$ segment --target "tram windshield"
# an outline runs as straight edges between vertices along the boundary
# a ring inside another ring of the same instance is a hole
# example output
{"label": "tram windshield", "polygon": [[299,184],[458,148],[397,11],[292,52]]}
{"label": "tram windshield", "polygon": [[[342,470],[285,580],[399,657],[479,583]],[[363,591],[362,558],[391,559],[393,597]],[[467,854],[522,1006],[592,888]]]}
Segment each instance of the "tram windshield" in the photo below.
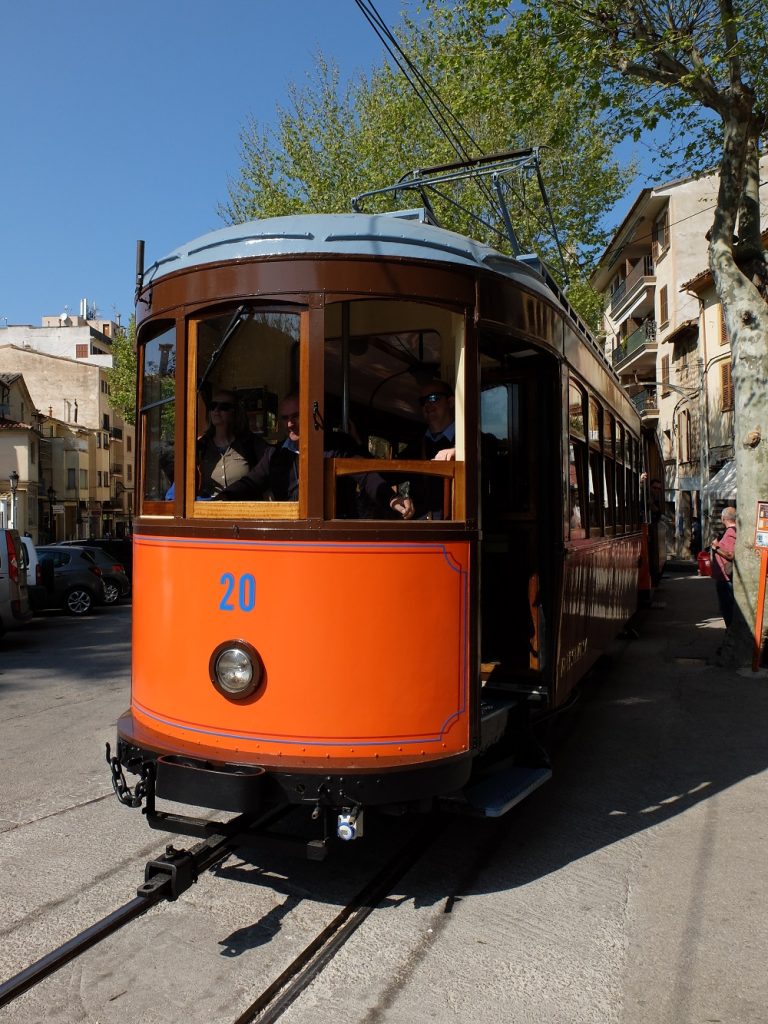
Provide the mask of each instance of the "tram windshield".
{"label": "tram windshield", "polygon": [[[447,310],[417,302],[369,300],[331,304],[326,310],[324,383],[326,436],[345,439],[348,457],[356,450],[359,459],[335,458],[326,473],[326,512],[330,518],[400,519],[404,511],[397,497],[407,499],[407,517],[417,520],[462,518],[462,490],[456,484],[455,464],[463,464],[465,444],[463,392],[464,318]],[[381,460],[375,474],[360,475],[360,458]],[[371,488],[371,475],[386,482],[386,488]],[[338,446],[335,441],[326,447],[334,451]]]}
{"label": "tram windshield", "polygon": [[[203,518],[294,519],[313,518],[405,521],[464,519],[464,315],[431,304],[394,300],[361,300],[328,304],[322,311],[246,303],[192,319],[187,324],[185,383],[176,380],[175,328],[169,328],[143,344],[144,499],[162,503],[152,514],[183,514]],[[182,395],[186,404],[183,457],[174,451],[174,438],[179,436],[175,408]]]}

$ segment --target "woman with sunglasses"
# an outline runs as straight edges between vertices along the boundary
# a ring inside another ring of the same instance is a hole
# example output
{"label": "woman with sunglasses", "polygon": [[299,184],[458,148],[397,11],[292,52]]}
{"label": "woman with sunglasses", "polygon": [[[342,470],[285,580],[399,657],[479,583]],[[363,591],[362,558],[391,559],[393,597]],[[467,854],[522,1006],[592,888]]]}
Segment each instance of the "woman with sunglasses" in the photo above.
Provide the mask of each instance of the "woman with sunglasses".
{"label": "woman with sunglasses", "polygon": [[207,406],[209,427],[198,440],[197,455],[200,477],[199,498],[212,498],[229,486],[246,475],[268,446],[263,440],[252,435],[241,421],[235,393],[230,390],[217,388]]}

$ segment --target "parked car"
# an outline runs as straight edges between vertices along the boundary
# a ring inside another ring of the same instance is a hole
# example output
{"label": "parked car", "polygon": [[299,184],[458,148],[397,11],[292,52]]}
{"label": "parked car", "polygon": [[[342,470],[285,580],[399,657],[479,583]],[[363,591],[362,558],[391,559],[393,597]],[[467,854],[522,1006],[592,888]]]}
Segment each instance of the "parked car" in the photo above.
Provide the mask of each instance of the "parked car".
{"label": "parked car", "polygon": [[32,612],[39,612],[47,606],[47,591],[42,580],[39,556],[31,538],[26,536],[20,537],[27,575],[27,584],[29,604]]}
{"label": "parked car", "polygon": [[36,548],[40,563],[40,577],[46,592],[46,607],[60,607],[72,615],[84,615],[91,611],[93,607],[104,602],[104,589],[101,569],[95,562],[92,555],[82,547],[70,546],[44,546]]}
{"label": "parked car", "polygon": [[116,603],[120,598],[128,595],[132,586],[123,565],[118,561],[105,549],[93,546],[89,543],[82,545],[83,549],[88,552],[102,571],[102,580],[104,587],[104,603],[110,605]]}
{"label": "parked car", "polygon": [[107,552],[114,560],[122,565],[130,583],[132,579],[132,540],[123,538],[119,539],[92,538],[87,540],[79,540],[55,542],[57,546],[84,546],[90,548],[99,548]]}
{"label": "parked car", "polygon": [[0,529],[0,635],[10,628],[16,628],[28,621],[32,614],[29,603],[27,583],[26,562],[24,551],[19,533],[14,529]]}

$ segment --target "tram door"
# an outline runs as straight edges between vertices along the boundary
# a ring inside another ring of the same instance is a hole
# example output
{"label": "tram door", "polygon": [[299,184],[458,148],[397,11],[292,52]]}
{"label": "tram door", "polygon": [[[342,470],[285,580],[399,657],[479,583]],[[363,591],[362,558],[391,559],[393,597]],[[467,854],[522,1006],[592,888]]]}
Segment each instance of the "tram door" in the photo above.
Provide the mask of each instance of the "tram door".
{"label": "tram door", "polygon": [[553,461],[559,470],[559,446],[553,424],[552,382],[545,373],[547,358],[530,349],[502,364],[481,369],[481,463],[480,512],[482,528],[481,555],[481,658],[483,677],[493,684],[540,685],[540,672],[544,667],[544,611],[541,591],[546,587],[549,561],[545,551],[552,548],[551,502],[548,498],[547,475]]}

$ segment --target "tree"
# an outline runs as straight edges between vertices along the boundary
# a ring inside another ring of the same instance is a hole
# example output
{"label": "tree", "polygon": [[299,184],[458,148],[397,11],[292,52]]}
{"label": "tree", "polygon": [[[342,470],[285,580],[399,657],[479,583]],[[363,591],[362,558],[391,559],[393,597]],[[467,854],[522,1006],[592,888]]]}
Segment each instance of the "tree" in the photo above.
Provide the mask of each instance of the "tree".
{"label": "tree", "polygon": [[117,409],[128,423],[135,424],[136,414],[137,369],[136,352],[136,323],[135,314],[131,314],[127,330],[121,327],[115,333],[112,346],[113,365],[108,374],[108,381],[112,406]]}
{"label": "tree", "polygon": [[[423,22],[405,21],[400,34],[401,46],[439,94],[438,115],[447,120],[455,141],[470,155],[540,146],[543,169],[573,288],[570,297],[585,317],[594,321],[599,308],[588,287],[584,268],[608,240],[601,222],[604,210],[619,198],[631,177],[631,168],[623,171],[611,155],[611,144],[600,127],[600,112],[572,71],[565,67],[547,26],[524,24],[518,15],[505,11],[500,16],[491,5],[446,4],[429,0]],[[237,178],[229,183],[229,200],[219,210],[228,223],[283,214],[348,211],[353,195],[397,182],[405,171],[457,160],[456,148],[435,125],[435,107],[430,113],[400,72],[386,64],[341,87],[338,70],[320,56],[305,88],[291,87],[288,106],[279,109],[274,130],[250,121],[241,132],[241,166]],[[476,185],[459,184],[443,199],[434,200],[442,224],[502,248],[500,217]],[[559,275],[548,219],[533,182],[521,178],[507,196],[521,245],[542,255]],[[365,209],[392,208],[392,199],[369,202]],[[397,199],[403,205],[421,205],[406,193]],[[488,222],[487,228],[473,217],[474,213]],[[460,201],[469,213],[453,205]]]}
{"label": "tree", "polygon": [[677,155],[685,160],[687,173],[706,170],[718,149],[719,193],[709,238],[709,261],[717,294],[722,304],[732,350],[736,465],[740,522],[734,590],[740,614],[728,632],[725,654],[730,663],[749,663],[752,653],[750,630],[754,622],[758,564],[753,547],[755,503],[768,492],[768,274],[768,260],[761,236],[759,188],[760,143],[765,131],[768,106],[768,12],[760,0],[655,0],[546,0],[530,4],[528,16],[542,31],[546,25],[560,44],[564,61],[581,69],[585,89],[592,88],[634,134],[654,128],[665,118],[684,142]]}

